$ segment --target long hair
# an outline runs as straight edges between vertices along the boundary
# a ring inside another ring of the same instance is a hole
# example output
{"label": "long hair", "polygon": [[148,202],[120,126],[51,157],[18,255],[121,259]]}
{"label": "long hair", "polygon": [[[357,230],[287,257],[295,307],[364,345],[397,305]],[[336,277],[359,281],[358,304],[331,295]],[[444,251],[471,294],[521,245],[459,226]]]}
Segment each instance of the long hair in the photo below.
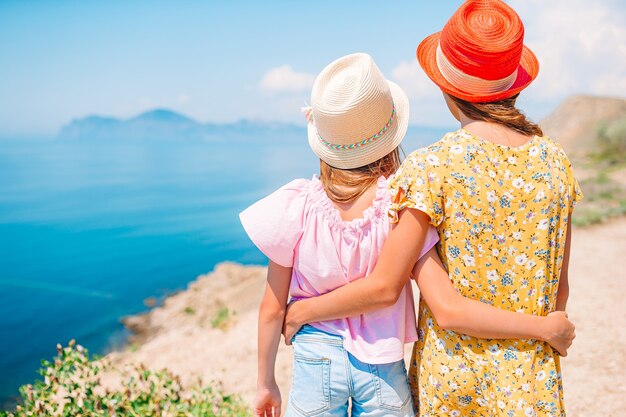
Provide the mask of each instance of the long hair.
{"label": "long hair", "polygon": [[395,148],[392,152],[374,162],[364,166],[351,169],[341,169],[330,166],[324,161],[320,160],[320,179],[329,198],[336,203],[350,203],[354,201],[358,198],[376,182],[380,176],[388,177],[394,173],[400,167],[400,159],[399,148]]}
{"label": "long hair", "polygon": [[448,95],[452,100],[465,115],[471,119],[484,121],[494,123],[505,126],[525,135],[532,135],[543,136],[542,130],[537,124],[532,122],[515,106],[516,100],[519,94],[499,101],[484,103],[473,103]]}

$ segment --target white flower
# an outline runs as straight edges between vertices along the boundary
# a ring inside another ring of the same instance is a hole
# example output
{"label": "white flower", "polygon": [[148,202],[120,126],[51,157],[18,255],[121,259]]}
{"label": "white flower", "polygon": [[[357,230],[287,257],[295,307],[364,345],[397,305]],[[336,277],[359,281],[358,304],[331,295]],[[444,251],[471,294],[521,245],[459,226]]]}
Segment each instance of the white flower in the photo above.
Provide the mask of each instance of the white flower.
{"label": "white flower", "polygon": [[496,248],[495,248],[491,250],[493,251],[492,252],[493,256],[497,256],[496,257],[499,255],[500,251]]}
{"label": "white flower", "polygon": [[545,269],[541,268],[536,271],[535,276],[537,278],[543,277],[544,275],[544,270]]}
{"label": "white flower", "polygon": [[469,282],[466,278],[462,278],[460,281],[460,284],[465,287],[469,287]]}
{"label": "white flower", "polygon": [[535,265],[536,267],[536,263],[533,259],[529,259],[526,264],[526,268],[528,269],[532,269]]}
{"label": "white flower", "polygon": [[524,185],[524,190],[526,193],[530,193],[535,188],[533,184],[529,182]]}
{"label": "white flower", "polygon": [[508,215],[507,220],[510,223],[514,223],[516,220],[517,219],[513,216],[509,216]]}
{"label": "white flower", "polygon": [[522,390],[526,392],[529,392],[530,390],[530,385],[529,383],[525,383],[521,385]]}
{"label": "white flower", "polygon": [[497,343],[495,344],[489,345],[489,350],[492,354],[496,355],[500,353],[500,349],[498,344]]}
{"label": "white flower", "polygon": [[512,395],[512,391],[510,386],[507,386],[502,388],[502,391],[505,397],[510,397]]}
{"label": "white flower", "polygon": [[435,341],[436,346],[439,350],[443,350],[445,348],[445,344],[443,340],[444,339],[438,338],[436,342]]}
{"label": "white flower", "polygon": [[509,297],[510,299],[510,300],[514,302],[518,300],[519,298],[517,294],[518,293],[512,293],[512,295],[511,293]]}
{"label": "white flower", "polygon": [[476,402],[481,406],[485,406],[487,403],[487,401],[483,398],[480,397],[476,399]]}
{"label": "white flower", "polygon": [[518,376],[522,376],[524,372],[523,369],[518,367],[518,368],[515,369],[515,374]]}
{"label": "white flower", "polygon": [[536,146],[532,146],[529,150],[528,152],[530,157],[536,157],[539,153],[539,148]]}
{"label": "white flower", "polygon": [[539,221],[537,225],[537,229],[541,230],[545,230],[548,229],[549,223],[550,222],[546,219],[543,219]]}
{"label": "white flower", "polygon": [[439,159],[436,155],[432,154],[429,154],[426,159],[429,164],[435,166],[439,166]]}
{"label": "white flower", "polygon": [[514,166],[515,162],[516,164],[517,158],[513,156],[509,156],[507,160],[509,164],[513,164]]}
{"label": "white flower", "polygon": [[497,403],[498,407],[501,409],[505,408],[506,407],[506,403],[501,400],[498,400]]}
{"label": "white flower", "polygon": [[535,198],[536,200],[540,200],[544,198],[545,196],[545,192],[542,190],[541,190],[536,194]]}
{"label": "white flower", "polygon": [[512,185],[516,188],[521,188],[524,186],[524,182],[523,178],[519,177],[512,181]]}
{"label": "white flower", "polygon": [[527,260],[527,256],[525,254],[521,254],[515,257],[515,262],[519,265],[523,265],[525,264]]}
{"label": "white flower", "polygon": [[536,379],[537,381],[541,381],[545,379],[546,375],[546,372],[544,370],[540,370],[536,375]]}
{"label": "white flower", "polygon": [[497,196],[495,191],[493,190],[487,192],[487,198],[488,202],[493,202],[497,201]]}
{"label": "white flower", "polygon": [[450,388],[453,390],[457,389],[458,387],[458,385],[454,382],[453,381],[449,383]]}
{"label": "white flower", "polygon": [[466,266],[471,266],[469,267],[475,266],[475,259],[471,256],[466,254],[462,256],[462,260],[463,260]]}
{"label": "white flower", "polygon": [[519,232],[514,232],[512,233],[512,237],[517,240],[521,240],[522,236],[522,232],[518,231]]}
{"label": "white flower", "polygon": [[463,152],[463,147],[460,145],[454,145],[450,147],[450,152],[453,154],[457,154],[457,155]]}
{"label": "white flower", "polygon": [[450,371],[448,367],[444,365],[443,364],[440,368],[441,373],[445,374],[449,372]]}
{"label": "white flower", "polygon": [[496,172],[492,170],[489,170],[488,173],[491,178],[496,178]]}
{"label": "white flower", "polygon": [[450,414],[451,417],[459,417],[461,414],[459,410],[451,410],[449,414]]}
{"label": "white flower", "polygon": [[496,270],[491,270],[487,271],[487,278],[490,280],[496,280],[498,279],[498,275]]}
{"label": "white flower", "polygon": [[525,410],[525,416],[528,417],[536,417],[536,414],[534,409],[531,405],[531,407],[527,407]]}
{"label": "white flower", "polygon": [[439,409],[441,412],[446,413],[448,412],[448,408],[444,405],[442,405]]}
{"label": "white flower", "polygon": [[433,319],[431,318],[427,318],[426,323],[427,327],[432,328],[434,323]]}

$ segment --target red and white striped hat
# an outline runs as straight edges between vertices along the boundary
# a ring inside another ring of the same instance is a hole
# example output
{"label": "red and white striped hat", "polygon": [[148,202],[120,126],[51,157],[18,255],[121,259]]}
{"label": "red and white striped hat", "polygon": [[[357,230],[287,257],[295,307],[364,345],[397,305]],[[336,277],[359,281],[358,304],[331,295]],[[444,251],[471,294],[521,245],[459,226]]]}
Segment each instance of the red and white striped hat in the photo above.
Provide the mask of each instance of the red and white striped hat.
{"label": "red and white striped hat", "polygon": [[515,95],[528,86],[538,76],[539,64],[534,54],[523,44],[524,26],[516,12],[501,0],[468,0],[456,11],[441,31],[424,39],[417,48],[417,59],[429,78],[445,92],[460,99],[476,103],[498,101]]}

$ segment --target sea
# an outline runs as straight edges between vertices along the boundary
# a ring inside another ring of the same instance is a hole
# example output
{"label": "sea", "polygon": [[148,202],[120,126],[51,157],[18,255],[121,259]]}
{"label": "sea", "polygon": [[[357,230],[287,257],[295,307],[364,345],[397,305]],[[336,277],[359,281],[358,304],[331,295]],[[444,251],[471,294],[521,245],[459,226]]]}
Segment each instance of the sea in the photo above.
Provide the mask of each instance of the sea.
{"label": "sea", "polygon": [[[247,264],[264,264],[268,261],[247,238],[238,220],[238,212],[294,178],[310,178],[319,171],[319,161],[307,146],[306,133],[302,131],[276,141],[271,135],[251,132],[247,138],[223,136],[219,141],[79,140],[0,139],[0,409],[15,403],[19,386],[35,381],[42,358],[49,360],[55,355],[57,342],[65,346],[73,338],[92,353],[101,355],[124,346],[128,334],[119,318],[148,310],[147,299],[156,300],[157,304],[170,294],[183,289],[200,274],[209,272],[220,262],[231,261]],[[447,129],[411,127],[402,147],[408,152],[439,139]]]}

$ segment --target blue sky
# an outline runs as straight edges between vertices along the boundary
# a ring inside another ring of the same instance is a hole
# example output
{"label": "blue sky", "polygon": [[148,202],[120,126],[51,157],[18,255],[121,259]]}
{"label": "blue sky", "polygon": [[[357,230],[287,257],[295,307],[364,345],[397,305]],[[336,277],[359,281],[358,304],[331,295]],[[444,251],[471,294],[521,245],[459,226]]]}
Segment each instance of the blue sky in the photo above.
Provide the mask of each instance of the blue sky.
{"label": "blue sky", "polygon": [[[329,62],[342,55],[359,51],[371,53],[387,77],[399,83],[410,95],[412,124],[450,126],[454,123],[446,111],[438,90],[426,79],[413,58],[416,45],[427,35],[439,30],[462,1],[318,1],[314,2],[190,1],[0,1],[0,136],[52,135],[69,120],[91,114],[128,117],[152,108],[165,107],[179,111],[200,121],[227,122],[243,118],[305,123],[298,111],[307,99],[314,76]],[[584,0],[510,0],[526,24],[526,43],[538,54],[542,67],[538,80],[523,96],[521,106],[535,119],[543,117],[567,95],[581,93],[626,96],[626,5],[618,0],[598,0],[591,3]]]}

